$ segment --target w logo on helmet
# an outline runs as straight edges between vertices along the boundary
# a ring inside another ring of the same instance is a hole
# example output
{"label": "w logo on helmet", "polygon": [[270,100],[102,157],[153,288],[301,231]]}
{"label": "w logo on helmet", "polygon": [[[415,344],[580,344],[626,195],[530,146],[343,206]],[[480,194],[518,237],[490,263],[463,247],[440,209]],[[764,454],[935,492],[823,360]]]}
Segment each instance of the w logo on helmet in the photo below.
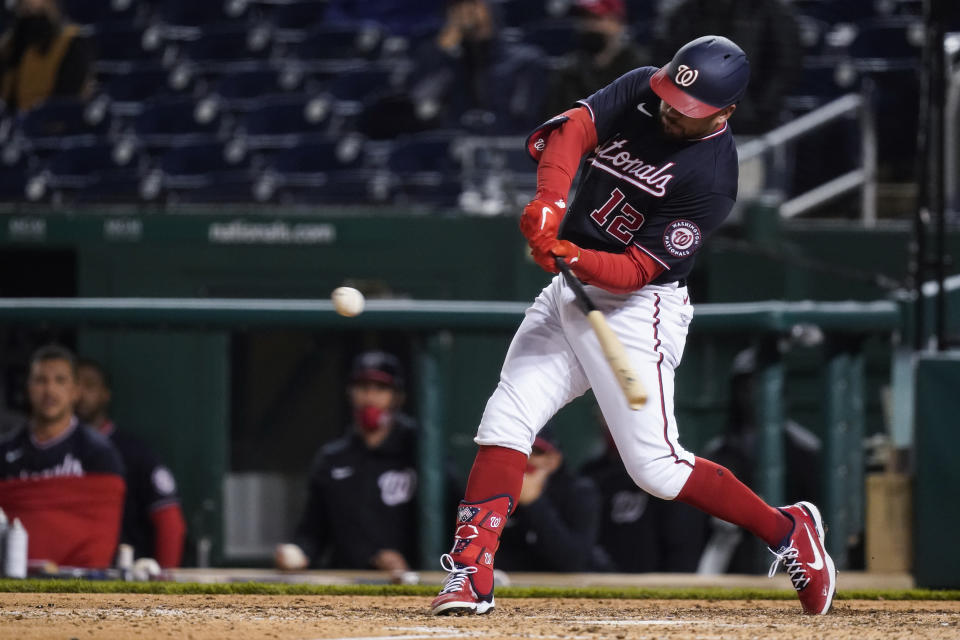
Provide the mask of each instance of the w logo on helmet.
{"label": "w logo on helmet", "polygon": [[696,80],[699,74],[698,70],[690,68],[686,65],[682,64],[678,66],[678,70],[674,80],[679,86],[687,87],[693,84]]}

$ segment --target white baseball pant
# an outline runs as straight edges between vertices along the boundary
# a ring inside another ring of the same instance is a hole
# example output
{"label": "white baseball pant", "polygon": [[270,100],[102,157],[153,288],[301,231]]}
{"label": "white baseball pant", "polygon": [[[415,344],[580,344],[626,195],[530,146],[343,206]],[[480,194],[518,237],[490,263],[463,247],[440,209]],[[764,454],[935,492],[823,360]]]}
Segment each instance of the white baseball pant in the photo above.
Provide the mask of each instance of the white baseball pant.
{"label": "white baseball pant", "polygon": [[558,410],[591,387],[628,473],[640,488],[657,497],[672,499],[677,496],[692,471],[695,456],[680,446],[673,402],[674,370],[679,365],[693,311],[686,289],[675,284],[646,286],[629,294],[616,294],[588,285],[587,292],[626,348],[627,356],[649,395],[647,404],[638,412],[630,409],[584,313],[577,306],[573,292],[559,275],[541,293],[528,310],[508,350],[497,387],[487,403],[475,440],[476,444],[502,446],[529,454],[537,433]]}

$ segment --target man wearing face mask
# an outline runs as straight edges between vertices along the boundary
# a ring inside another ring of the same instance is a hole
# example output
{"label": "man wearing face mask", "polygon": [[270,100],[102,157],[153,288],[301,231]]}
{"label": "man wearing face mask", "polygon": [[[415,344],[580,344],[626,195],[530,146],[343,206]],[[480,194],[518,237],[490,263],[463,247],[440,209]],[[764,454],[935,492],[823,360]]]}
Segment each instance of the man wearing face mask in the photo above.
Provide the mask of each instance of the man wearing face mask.
{"label": "man wearing face mask", "polygon": [[625,0],[576,0],[571,7],[571,15],[578,20],[576,49],[564,59],[564,64],[549,76],[544,118],[563,111],[585,95],[589,95],[634,68],[650,64],[649,54],[634,44],[629,35]]}
{"label": "man wearing face mask", "polygon": [[92,52],[89,42],[80,36],[78,27],[65,21],[56,0],[18,0],[13,25],[0,39],[0,97],[10,111],[27,111],[50,97],[84,97],[92,88]]}
{"label": "man wearing face mask", "polygon": [[444,23],[436,36],[419,48],[408,91],[418,119],[435,127],[466,127],[499,134],[524,132],[539,120],[545,88],[546,58],[538,47],[510,41],[502,37],[491,3],[486,0],[448,0]]}
{"label": "man wearing face mask", "polygon": [[412,418],[400,412],[404,397],[404,378],[401,364],[395,356],[381,351],[369,351],[360,354],[353,362],[348,392],[352,413],[352,422],[346,434],[322,447],[315,458],[310,475],[308,501],[292,543],[277,545],[275,560],[278,568],[294,570],[309,566],[354,569],[376,569],[393,572],[403,572],[416,565],[417,531],[416,490],[417,427]]}

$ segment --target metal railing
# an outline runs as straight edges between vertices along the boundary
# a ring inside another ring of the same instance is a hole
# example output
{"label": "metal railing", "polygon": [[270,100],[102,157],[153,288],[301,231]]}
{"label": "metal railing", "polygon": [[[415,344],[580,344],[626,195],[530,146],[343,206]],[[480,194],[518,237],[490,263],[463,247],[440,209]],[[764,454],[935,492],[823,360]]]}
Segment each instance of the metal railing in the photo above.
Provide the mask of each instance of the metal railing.
{"label": "metal railing", "polygon": [[861,154],[859,167],[837,177],[781,203],[778,207],[782,218],[791,218],[806,212],[855,189],[861,189],[861,217],[865,226],[875,226],[877,217],[876,206],[877,136],[869,95],[847,94],[765,134],[737,146],[741,165],[762,156],[771,170],[765,174],[783,175],[786,156],[783,152],[786,146],[836,120],[855,114],[859,116]]}

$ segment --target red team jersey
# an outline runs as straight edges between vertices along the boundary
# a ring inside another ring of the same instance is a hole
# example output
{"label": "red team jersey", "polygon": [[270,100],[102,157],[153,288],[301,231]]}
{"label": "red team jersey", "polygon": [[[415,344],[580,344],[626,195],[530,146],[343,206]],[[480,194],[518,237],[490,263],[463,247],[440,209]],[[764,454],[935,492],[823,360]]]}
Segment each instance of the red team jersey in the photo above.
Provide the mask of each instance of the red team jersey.
{"label": "red team jersey", "polygon": [[[715,132],[699,139],[685,140],[671,138],[664,134],[658,118],[660,99],[650,87],[650,78],[658,69],[654,67],[642,67],[629,72],[579,103],[586,108],[596,129],[598,145],[583,161],[578,188],[563,221],[559,237],[587,249],[621,253],[634,244],[665,269],[652,284],[663,284],[685,279],[693,266],[693,257],[707,235],[717,228],[730,213],[737,195],[738,163],[734,140],[727,122]],[[530,135],[527,146],[536,160],[549,131],[567,121],[567,116],[557,116],[542,125]]]}

